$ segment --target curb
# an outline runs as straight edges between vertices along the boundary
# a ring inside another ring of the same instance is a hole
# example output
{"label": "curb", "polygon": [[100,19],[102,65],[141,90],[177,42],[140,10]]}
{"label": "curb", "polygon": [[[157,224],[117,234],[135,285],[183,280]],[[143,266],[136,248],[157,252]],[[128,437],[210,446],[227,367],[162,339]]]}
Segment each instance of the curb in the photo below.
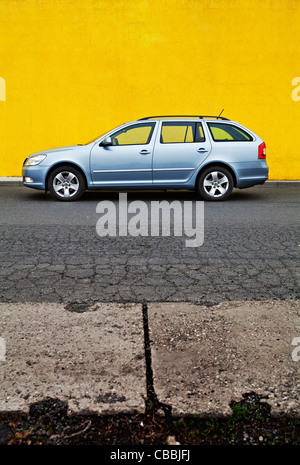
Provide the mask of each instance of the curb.
{"label": "curb", "polygon": [[22,177],[0,177],[0,186],[23,186],[22,179]]}
{"label": "curb", "polygon": [[[300,180],[269,180],[271,181],[266,181],[264,184],[260,185],[252,186],[255,187],[263,188],[276,187],[299,187],[300,185]],[[0,186],[17,186],[19,187],[23,186],[22,177],[0,177]]]}
{"label": "curb", "polygon": [[264,188],[277,187],[299,187],[300,185],[300,180],[287,181],[281,180],[269,180],[271,181],[267,181],[263,184],[261,185],[251,186],[254,187]]}

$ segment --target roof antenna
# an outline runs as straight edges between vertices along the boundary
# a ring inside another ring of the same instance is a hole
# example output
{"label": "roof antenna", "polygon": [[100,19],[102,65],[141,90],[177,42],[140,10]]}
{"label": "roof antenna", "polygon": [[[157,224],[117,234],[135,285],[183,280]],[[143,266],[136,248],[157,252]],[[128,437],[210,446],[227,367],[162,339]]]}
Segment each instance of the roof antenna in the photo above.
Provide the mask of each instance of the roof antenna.
{"label": "roof antenna", "polygon": [[220,117],[224,110],[224,108],[219,115],[218,118]]}

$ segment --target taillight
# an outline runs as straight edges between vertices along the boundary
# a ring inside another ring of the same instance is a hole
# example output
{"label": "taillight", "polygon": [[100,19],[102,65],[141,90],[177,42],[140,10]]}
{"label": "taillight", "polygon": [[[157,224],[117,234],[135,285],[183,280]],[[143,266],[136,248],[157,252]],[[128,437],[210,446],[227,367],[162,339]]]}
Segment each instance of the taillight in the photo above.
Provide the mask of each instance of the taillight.
{"label": "taillight", "polygon": [[266,157],[266,146],[264,142],[263,143],[259,145],[258,150],[258,159],[265,159]]}

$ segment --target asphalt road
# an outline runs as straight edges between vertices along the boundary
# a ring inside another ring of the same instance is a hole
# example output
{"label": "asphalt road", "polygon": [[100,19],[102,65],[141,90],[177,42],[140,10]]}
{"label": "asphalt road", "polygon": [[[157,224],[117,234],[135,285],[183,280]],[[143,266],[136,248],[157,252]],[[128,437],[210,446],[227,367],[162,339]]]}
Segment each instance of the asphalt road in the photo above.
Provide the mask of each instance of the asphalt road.
{"label": "asphalt road", "polygon": [[[61,303],[80,302],[159,302],[184,301],[199,304],[210,305],[226,301],[299,299],[299,275],[300,231],[299,187],[259,187],[243,190],[236,190],[226,202],[204,204],[204,244],[199,247],[185,247],[185,237],[150,237],[99,237],[96,231],[96,223],[100,216],[96,211],[97,204],[103,200],[110,200],[116,204],[119,198],[117,192],[87,192],[79,202],[65,203],[54,201],[48,194],[23,187],[0,186],[0,302],[57,302]],[[128,194],[128,201],[143,200],[148,206],[151,201],[200,200],[191,192],[133,192]]]}

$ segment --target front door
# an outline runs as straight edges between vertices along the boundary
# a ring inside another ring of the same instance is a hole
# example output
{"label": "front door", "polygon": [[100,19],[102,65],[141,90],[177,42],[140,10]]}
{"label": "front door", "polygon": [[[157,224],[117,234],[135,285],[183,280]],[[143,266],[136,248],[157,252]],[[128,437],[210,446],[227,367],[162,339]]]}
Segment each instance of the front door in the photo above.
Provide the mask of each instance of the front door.
{"label": "front door", "polygon": [[112,141],[112,145],[104,147],[98,144],[94,146],[91,152],[91,170],[93,182],[95,186],[105,186],[128,187],[136,185],[141,187],[152,183],[152,165],[153,147],[155,135],[155,122],[148,122],[146,123],[136,123],[122,128],[114,133],[110,134]]}

